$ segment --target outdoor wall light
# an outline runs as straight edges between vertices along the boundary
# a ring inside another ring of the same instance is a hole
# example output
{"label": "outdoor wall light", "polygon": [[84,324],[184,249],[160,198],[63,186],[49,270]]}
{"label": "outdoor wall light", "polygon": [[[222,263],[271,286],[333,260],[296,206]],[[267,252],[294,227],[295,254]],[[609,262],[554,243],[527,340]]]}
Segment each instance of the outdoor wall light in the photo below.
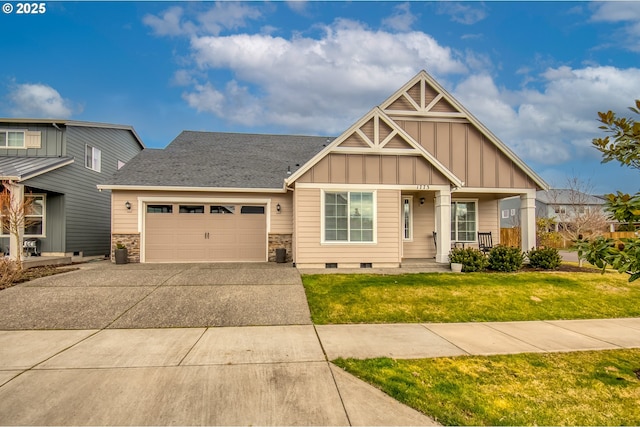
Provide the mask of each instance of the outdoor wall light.
{"label": "outdoor wall light", "polygon": [[418,200],[420,201],[420,205],[424,205],[425,201],[425,199],[426,198],[422,197]]}
{"label": "outdoor wall light", "polygon": [[276,205],[276,209],[279,214],[281,211],[281,206],[279,203]]}
{"label": "outdoor wall light", "polygon": [[125,204],[126,209],[129,211],[131,210],[131,206],[132,206],[130,202],[128,201],[126,201]]}

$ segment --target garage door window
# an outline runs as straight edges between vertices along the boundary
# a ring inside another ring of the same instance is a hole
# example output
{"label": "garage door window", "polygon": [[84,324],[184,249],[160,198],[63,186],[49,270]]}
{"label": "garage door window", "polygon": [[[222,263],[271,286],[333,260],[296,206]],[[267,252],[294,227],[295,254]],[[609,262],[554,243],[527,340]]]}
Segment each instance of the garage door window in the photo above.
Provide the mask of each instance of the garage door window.
{"label": "garage door window", "polygon": [[180,205],[179,209],[179,213],[184,214],[182,213],[191,214],[199,214],[204,213],[204,205]]}
{"label": "garage door window", "polygon": [[241,209],[241,214],[264,214],[265,210],[264,206],[242,206]]}
{"label": "garage door window", "polygon": [[234,214],[235,212],[235,206],[231,205],[229,206],[225,206],[214,205],[210,206],[210,213],[213,214]]}
{"label": "garage door window", "polygon": [[147,205],[147,213],[163,213],[168,214],[172,213],[173,207],[172,205]]}

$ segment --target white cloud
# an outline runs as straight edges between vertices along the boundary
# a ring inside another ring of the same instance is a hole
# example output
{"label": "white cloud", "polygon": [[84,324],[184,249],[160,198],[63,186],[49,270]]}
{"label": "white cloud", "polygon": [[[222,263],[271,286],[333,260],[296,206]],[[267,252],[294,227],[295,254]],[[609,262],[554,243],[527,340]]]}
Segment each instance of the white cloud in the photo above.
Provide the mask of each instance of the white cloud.
{"label": "white cloud", "polygon": [[602,136],[602,131],[598,129],[597,112],[611,110],[624,114],[635,99],[640,98],[640,68],[621,69],[601,66],[576,69],[565,67],[549,69],[540,76],[543,80],[542,90],[527,89],[512,91],[497,87],[490,76],[470,76],[456,87],[455,96],[490,129],[522,157],[545,164],[557,164],[581,157],[599,157],[598,153],[590,147],[593,137]]}
{"label": "white cloud", "polygon": [[383,26],[398,31],[410,31],[413,25],[418,18],[418,17],[411,12],[410,5],[409,3],[402,3],[404,4],[397,5],[394,9],[394,13],[390,16],[386,18],[382,22]]}
{"label": "white cloud", "polygon": [[[429,35],[419,32],[394,34],[383,31],[373,31],[354,21],[340,20],[324,28],[324,35],[318,39],[297,36],[290,40],[265,34],[195,37],[191,39],[194,60],[201,71],[223,69],[231,71],[239,82],[248,87],[259,87],[256,103],[262,104],[269,112],[255,116],[255,125],[273,124],[327,134],[341,131],[354,120],[395,91],[399,82],[406,81],[423,68],[434,74],[453,74],[466,72],[466,67],[452,50],[441,46]],[[220,116],[233,122],[247,124],[247,113],[242,109],[225,108],[217,111]],[[227,98],[231,95],[224,89],[217,88]]]}
{"label": "white cloud", "polygon": [[438,2],[437,13],[443,15],[449,15],[452,21],[455,22],[467,25],[472,25],[486,18],[487,14],[484,5],[481,3],[469,3],[451,2],[448,1],[444,2]]}
{"label": "white cloud", "polygon": [[223,30],[236,29],[245,26],[248,20],[260,19],[261,13],[259,9],[240,2],[216,2],[210,8],[198,12],[193,20],[185,17],[185,10],[180,6],[171,7],[163,12],[159,16],[148,14],[143,17],[143,23],[152,28],[155,34],[161,36],[171,36],[205,34],[219,35]]}
{"label": "white cloud", "polygon": [[10,90],[8,95],[11,106],[11,111],[14,116],[34,117],[61,118],[69,118],[73,113],[73,108],[70,101],[63,98],[55,89],[50,86],[42,84],[16,84]]}
{"label": "white cloud", "polygon": [[596,22],[603,22],[619,24],[620,26],[612,30],[612,37],[616,40],[616,44],[623,48],[636,52],[640,52],[640,2],[632,1],[615,1],[610,2],[600,2],[592,3],[592,7],[593,13],[591,17],[591,21]]}

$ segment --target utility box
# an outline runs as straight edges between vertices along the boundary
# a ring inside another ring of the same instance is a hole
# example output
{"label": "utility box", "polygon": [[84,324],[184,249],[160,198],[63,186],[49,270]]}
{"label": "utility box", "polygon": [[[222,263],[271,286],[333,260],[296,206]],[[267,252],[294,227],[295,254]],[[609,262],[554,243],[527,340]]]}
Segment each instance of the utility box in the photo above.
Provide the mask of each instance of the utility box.
{"label": "utility box", "polygon": [[276,251],[276,263],[285,263],[286,261],[286,249],[284,248],[277,248]]}

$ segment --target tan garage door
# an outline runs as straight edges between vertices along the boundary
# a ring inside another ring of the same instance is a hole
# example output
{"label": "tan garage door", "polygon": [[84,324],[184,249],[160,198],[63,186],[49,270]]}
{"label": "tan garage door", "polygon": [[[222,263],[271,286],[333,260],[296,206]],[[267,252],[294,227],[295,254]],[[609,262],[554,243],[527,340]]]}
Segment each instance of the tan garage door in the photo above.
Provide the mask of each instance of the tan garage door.
{"label": "tan garage door", "polygon": [[201,204],[194,203],[190,204],[150,204],[146,206],[144,239],[145,243],[145,262],[196,262],[203,261],[218,262],[241,261],[266,261],[267,240],[266,219],[266,207],[262,205],[239,204],[229,205]]}

